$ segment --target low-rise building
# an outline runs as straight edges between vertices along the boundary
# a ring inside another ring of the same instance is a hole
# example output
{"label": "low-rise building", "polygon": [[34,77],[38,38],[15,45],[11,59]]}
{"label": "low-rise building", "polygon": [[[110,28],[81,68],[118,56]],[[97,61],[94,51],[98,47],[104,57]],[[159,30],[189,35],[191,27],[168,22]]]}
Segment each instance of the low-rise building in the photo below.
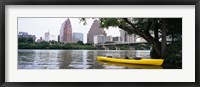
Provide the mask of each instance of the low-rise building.
{"label": "low-rise building", "polygon": [[118,37],[113,37],[113,42],[118,43],[122,42],[122,37],[116,36]]}
{"label": "low-rise building", "polygon": [[31,38],[35,41],[36,40],[36,36],[34,35],[30,35],[26,32],[19,32],[18,34],[18,38],[23,37],[27,38]]}
{"label": "low-rise building", "polygon": [[110,36],[105,36],[101,34],[99,35],[95,35],[94,37],[94,41],[93,39],[94,43],[95,44],[102,44],[108,42],[110,42]]}

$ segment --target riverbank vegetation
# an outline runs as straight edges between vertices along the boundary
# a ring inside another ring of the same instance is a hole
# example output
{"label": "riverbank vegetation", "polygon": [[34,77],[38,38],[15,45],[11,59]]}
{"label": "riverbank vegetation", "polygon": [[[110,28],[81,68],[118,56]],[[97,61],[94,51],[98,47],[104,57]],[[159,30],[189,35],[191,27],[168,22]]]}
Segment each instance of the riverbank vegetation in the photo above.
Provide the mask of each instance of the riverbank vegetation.
{"label": "riverbank vegetation", "polygon": [[[47,41],[36,42],[32,39],[34,38],[20,37],[18,39],[18,48],[21,49],[76,49],[91,50],[106,50],[103,48],[98,48],[96,47],[92,44],[86,43],[85,45],[82,41],[78,41],[77,43],[63,43],[55,41],[51,41],[47,42]],[[135,50],[150,50],[150,46],[149,45],[141,44],[143,45],[139,45],[135,47]],[[119,46],[117,47],[121,50],[131,50],[129,46],[127,45],[121,45],[123,46]],[[116,50],[115,46],[109,46],[109,50]]]}

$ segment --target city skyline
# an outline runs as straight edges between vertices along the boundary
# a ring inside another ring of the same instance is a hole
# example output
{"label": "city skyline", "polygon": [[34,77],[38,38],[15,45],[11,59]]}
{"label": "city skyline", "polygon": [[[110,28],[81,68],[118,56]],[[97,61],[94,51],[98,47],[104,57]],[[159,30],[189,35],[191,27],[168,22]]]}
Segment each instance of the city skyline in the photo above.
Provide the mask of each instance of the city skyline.
{"label": "city skyline", "polygon": [[[67,20],[68,18],[18,18],[18,32],[26,32],[28,33],[36,36],[36,40],[41,38],[39,37],[42,37],[44,40],[44,33],[49,31],[50,35],[56,35],[54,36],[58,37],[59,33],[60,35],[60,30],[63,23],[63,22]],[[84,23],[80,23],[80,18],[69,18],[70,20],[71,21],[72,33],[76,32],[81,33],[83,33],[84,38],[83,39],[84,41],[82,42],[86,43],[87,41],[87,36],[88,32],[91,27],[93,22],[94,22],[94,19],[89,19],[87,20],[87,24],[85,25],[82,24]],[[114,27],[108,29],[104,29],[107,35],[110,36],[110,35],[113,36],[120,36],[119,28],[112,28]],[[56,37],[56,41],[58,41],[58,40]]]}

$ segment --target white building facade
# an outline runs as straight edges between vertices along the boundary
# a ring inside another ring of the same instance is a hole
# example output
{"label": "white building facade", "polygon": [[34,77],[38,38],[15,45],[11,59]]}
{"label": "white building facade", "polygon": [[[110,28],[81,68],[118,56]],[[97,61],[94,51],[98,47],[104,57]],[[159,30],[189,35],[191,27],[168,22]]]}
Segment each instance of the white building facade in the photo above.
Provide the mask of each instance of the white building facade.
{"label": "white building facade", "polygon": [[45,32],[44,37],[44,41],[49,41],[50,39],[50,33],[49,32]]}
{"label": "white building facade", "polygon": [[107,42],[111,42],[112,38],[111,36],[105,36],[101,34],[99,35],[95,35],[94,37],[94,41],[93,39],[94,43],[95,44],[102,44]]}

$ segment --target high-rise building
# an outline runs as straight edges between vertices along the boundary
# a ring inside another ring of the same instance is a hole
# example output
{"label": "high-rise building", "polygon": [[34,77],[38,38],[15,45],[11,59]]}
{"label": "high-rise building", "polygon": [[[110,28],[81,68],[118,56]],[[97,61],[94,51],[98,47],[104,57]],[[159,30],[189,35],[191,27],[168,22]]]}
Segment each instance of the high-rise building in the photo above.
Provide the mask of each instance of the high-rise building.
{"label": "high-rise building", "polygon": [[87,39],[87,43],[94,43],[94,36],[96,35],[100,35],[101,34],[105,36],[106,36],[106,35],[105,31],[101,28],[100,27],[100,21],[99,20],[95,20],[92,25],[89,31],[88,30]]}
{"label": "high-rise building", "polygon": [[67,19],[62,25],[60,31],[60,42],[69,43],[73,42],[72,41],[72,29],[70,19]]}
{"label": "high-rise building", "polygon": [[44,37],[44,41],[49,41],[50,39],[50,33],[49,32],[45,32]]}
{"label": "high-rise building", "polygon": [[122,40],[122,43],[127,42],[131,43],[132,42],[136,42],[135,35],[134,34],[130,35],[129,35],[127,31],[121,29],[120,32],[120,37],[122,38],[121,42]]}
{"label": "high-rise building", "polygon": [[83,33],[74,32],[73,35],[73,42],[83,41]]}

